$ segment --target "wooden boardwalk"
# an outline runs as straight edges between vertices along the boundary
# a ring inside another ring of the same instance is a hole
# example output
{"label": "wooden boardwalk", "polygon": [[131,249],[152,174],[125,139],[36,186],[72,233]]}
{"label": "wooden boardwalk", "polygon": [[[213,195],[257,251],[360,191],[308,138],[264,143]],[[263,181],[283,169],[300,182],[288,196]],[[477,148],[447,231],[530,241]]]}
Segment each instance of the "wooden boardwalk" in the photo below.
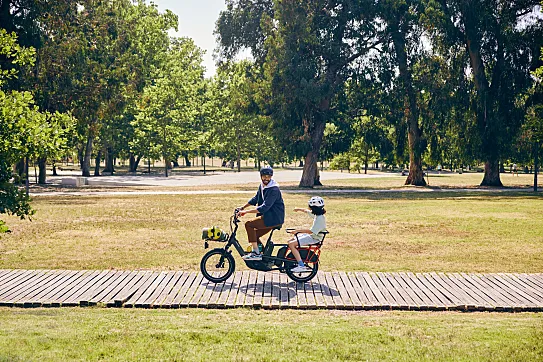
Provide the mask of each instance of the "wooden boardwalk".
{"label": "wooden boardwalk", "polygon": [[237,271],[227,282],[216,284],[208,282],[200,273],[183,271],[132,271],[102,270],[88,271],[56,270],[0,270],[0,306],[30,307],[93,306],[136,308],[223,308],[246,307],[272,309],[289,308],[293,309],[406,310],[519,311],[543,311],[543,274],[525,274],[419,273],[401,272],[397,273],[373,272],[321,272],[310,282],[304,284],[291,281],[286,275],[277,272]]}

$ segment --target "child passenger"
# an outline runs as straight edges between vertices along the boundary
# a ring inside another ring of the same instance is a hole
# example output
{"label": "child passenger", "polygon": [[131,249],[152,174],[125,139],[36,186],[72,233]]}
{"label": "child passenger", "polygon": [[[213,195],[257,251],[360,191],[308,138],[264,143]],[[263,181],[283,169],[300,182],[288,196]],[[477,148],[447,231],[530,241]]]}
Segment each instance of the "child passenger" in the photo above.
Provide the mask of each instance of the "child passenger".
{"label": "child passenger", "polygon": [[313,219],[313,223],[310,229],[295,229],[289,232],[292,234],[298,236],[288,241],[288,245],[292,253],[295,257],[298,263],[296,267],[292,269],[292,272],[310,272],[313,270],[305,265],[301,258],[300,254],[296,246],[305,246],[320,243],[323,239],[323,234],[318,234],[321,232],[326,230],[326,220],[324,215],[326,211],[324,208],[324,201],[320,196],[315,196],[310,199],[308,203],[309,209],[299,208],[294,208],[294,212],[305,212]]}

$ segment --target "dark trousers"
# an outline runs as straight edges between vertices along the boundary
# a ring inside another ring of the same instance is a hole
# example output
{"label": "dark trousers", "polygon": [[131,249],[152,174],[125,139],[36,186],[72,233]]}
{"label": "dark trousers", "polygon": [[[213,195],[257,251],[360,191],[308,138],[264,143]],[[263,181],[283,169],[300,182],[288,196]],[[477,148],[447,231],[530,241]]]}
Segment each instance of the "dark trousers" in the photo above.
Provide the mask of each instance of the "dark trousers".
{"label": "dark trousers", "polygon": [[247,232],[249,242],[258,242],[260,237],[270,232],[275,226],[265,226],[263,218],[261,216],[250,220],[245,223],[245,227]]}

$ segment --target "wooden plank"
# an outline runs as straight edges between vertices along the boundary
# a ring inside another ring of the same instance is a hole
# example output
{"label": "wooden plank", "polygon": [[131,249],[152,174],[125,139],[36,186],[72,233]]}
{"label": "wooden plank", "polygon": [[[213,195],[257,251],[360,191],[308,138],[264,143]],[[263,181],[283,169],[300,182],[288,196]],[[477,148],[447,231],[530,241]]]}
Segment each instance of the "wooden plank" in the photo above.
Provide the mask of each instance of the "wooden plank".
{"label": "wooden plank", "polygon": [[486,275],[482,274],[474,274],[470,273],[471,278],[478,281],[481,285],[485,287],[489,292],[502,301],[502,307],[506,310],[511,310],[507,307],[512,307],[512,310],[519,311],[523,310],[531,303],[521,296],[518,292],[513,290],[510,285],[507,285],[507,283],[503,283],[498,280]]}
{"label": "wooden plank", "polygon": [[377,300],[379,304],[380,308],[387,309],[392,309],[390,303],[387,299],[382,293],[380,289],[375,283],[372,278],[370,274],[366,272],[362,272],[360,273],[356,273],[359,278],[359,283],[360,281],[362,285],[362,281],[369,287],[371,292]]}
{"label": "wooden plank", "polygon": [[[0,305],[7,306],[13,306],[17,302],[26,297],[33,294],[42,285],[46,284],[49,279],[56,276],[56,273],[52,272],[48,270],[41,270],[33,277],[28,279],[24,282],[18,285],[13,288],[3,296],[0,300]],[[24,303],[19,303],[23,305],[24,307]]]}
{"label": "wooden plank", "polygon": [[289,307],[290,295],[289,280],[288,276],[284,273],[280,273],[280,308],[284,309]]}
{"label": "wooden plank", "polygon": [[221,294],[218,299],[217,306],[220,308],[226,308],[226,304],[227,304],[230,293],[235,286],[234,285],[234,281],[235,277],[233,278],[231,277],[226,281],[221,292]]}
{"label": "wooden plank", "polygon": [[162,303],[162,307],[165,308],[172,308],[176,307],[174,301],[178,294],[182,288],[186,281],[189,276],[189,272],[181,272],[180,276],[177,280],[175,284],[170,291]]}
{"label": "wooden plank", "polygon": [[[534,294],[538,296],[543,298],[543,286],[540,286],[536,281],[532,279],[531,275],[527,274],[516,274],[509,277],[514,278],[524,285]],[[505,275],[500,273],[499,275]]]}
{"label": "wooden plank", "polygon": [[13,269],[11,270],[9,270],[0,277],[0,288],[2,288],[2,286],[11,280],[24,272],[25,272],[25,270]]}
{"label": "wooden plank", "polygon": [[353,290],[361,304],[361,308],[359,309],[370,309],[374,306],[372,306],[370,301],[366,295],[356,276],[353,272],[349,272],[345,274],[349,280],[350,285],[352,286]]}
{"label": "wooden plank", "polygon": [[305,293],[304,283],[299,282],[295,282],[297,299],[298,299],[298,308],[303,309],[307,309],[308,307],[307,299]]}
{"label": "wooden plank", "polygon": [[83,279],[87,271],[75,271],[75,274],[67,280],[54,291],[56,292],[47,296],[45,301],[42,303],[42,307],[60,307],[61,303],[61,299],[81,280]]}
{"label": "wooden plank", "polygon": [[395,275],[396,281],[402,285],[403,289],[408,293],[413,301],[418,307],[421,310],[430,310],[430,307],[433,303],[419,287],[405,272],[400,272]]}
{"label": "wooden plank", "polygon": [[396,290],[394,286],[388,278],[388,274],[378,272],[374,274],[379,279],[386,289],[386,290],[392,297],[397,305],[399,309],[406,310],[410,308],[409,302],[406,301],[400,293]]}
{"label": "wooden plank", "polygon": [[280,278],[278,272],[273,272],[271,273],[270,273],[272,277],[272,292],[271,305],[270,305],[272,309],[279,309],[280,307],[280,291],[281,293]]}
{"label": "wooden plank", "polygon": [[142,304],[144,308],[151,308],[155,307],[155,304],[158,304],[157,307],[160,307],[160,303],[171,290],[171,286],[175,281],[171,280],[176,276],[177,272],[173,271],[167,271],[163,279],[156,287],[153,293],[151,293],[148,297]]}
{"label": "wooden plank", "polygon": [[[162,285],[162,289],[164,285],[171,278],[171,274],[165,271],[161,271],[152,282],[148,285],[146,289],[133,304],[135,308],[149,308],[151,303],[158,294],[156,294],[157,290]],[[165,283],[163,284],[165,279],[167,279]]]}
{"label": "wooden plank", "polygon": [[140,300],[143,295],[148,291],[153,283],[158,279],[162,272],[155,271],[151,273],[151,275],[146,279],[142,278],[144,282],[140,284],[135,293],[134,293],[124,302],[123,307],[128,308],[133,308],[136,306],[136,302]]}
{"label": "wooden plank", "polygon": [[28,304],[36,307],[42,305],[47,299],[50,294],[55,292],[56,288],[58,288],[65,280],[69,278],[73,275],[74,271],[66,270],[62,270],[64,271],[57,272],[55,277],[51,279],[35,294],[31,300],[28,300]]}
{"label": "wooden plank", "polygon": [[363,309],[363,304],[361,300],[360,300],[356,291],[350,279],[345,272],[339,272],[338,275],[341,280],[343,283],[350,299],[352,303],[352,307],[356,310],[360,310]]}
{"label": "wooden plank", "polygon": [[490,310],[494,310],[494,306],[492,305],[483,297],[477,292],[476,288],[474,288],[462,278],[459,274],[455,273],[451,273],[447,275],[448,280],[455,284],[463,291],[475,300],[477,304],[477,309]]}
{"label": "wooden plank", "polygon": [[298,308],[298,297],[296,287],[296,282],[289,278],[288,281],[287,287],[289,291],[289,300],[288,307],[291,308]]}
{"label": "wooden plank", "polygon": [[35,270],[26,270],[19,274],[13,276],[9,281],[4,284],[0,286],[0,301],[6,295],[12,294],[11,290],[27,282],[31,282],[32,278],[39,273]]}
{"label": "wooden plank", "polygon": [[[206,279],[203,279],[202,284],[206,283],[204,284],[206,285],[201,285],[201,295],[199,299],[196,303],[196,307],[201,308],[209,308],[209,299],[211,298],[213,291],[215,288],[217,284]],[[215,276],[218,274],[213,274],[211,275]]]}
{"label": "wooden plank", "polygon": [[311,282],[311,281],[304,283],[304,292],[306,297],[307,303],[307,308],[310,309],[316,309],[317,307],[315,296]]}
{"label": "wooden plank", "polygon": [[238,294],[235,303],[235,307],[242,307],[245,305],[245,301],[247,294],[247,287],[249,280],[249,275],[243,271],[240,271],[240,279],[239,283]]}
{"label": "wooden plank", "polygon": [[244,271],[248,276],[249,277],[246,291],[246,295],[245,302],[244,306],[253,307],[253,300],[254,302],[256,283],[257,273],[253,271]]}
{"label": "wooden plank", "polygon": [[[196,281],[196,280],[201,274],[194,272],[187,272],[187,277],[184,282],[178,293],[174,298],[171,304],[172,308],[180,308],[183,301],[189,292],[191,287]],[[187,304],[188,306],[188,301]]]}
{"label": "wooden plank", "polygon": [[504,310],[500,306],[499,300],[495,300],[498,298],[492,298],[487,291],[481,289],[476,282],[472,280],[468,275],[462,275],[462,273],[453,273],[453,275],[457,277],[460,282],[461,282],[475,294],[488,306],[493,310]]}
{"label": "wooden plank", "polygon": [[262,308],[267,309],[271,308],[272,286],[272,278],[271,274],[265,273],[263,273],[264,280],[262,304]]}
{"label": "wooden plank", "polygon": [[327,272],[323,274],[331,296],[334,304],[335,308],[340,309],[346,309],[346,307],[338,289],[338,288],[335,284],[335,282],[331,273]]}
{"label": "wooden plank", "polygon": [[425,305],[427,305],[429,310],[437,311],[446,309],[446,308],[443,302],[434,292],[435,289],[439,290],[439,284],[430,277],[426,277],[422,274],[414,274],[409,271],[406,275],[408,279],[412,282],[410,283],[415,285],[421,293],[419,293],[419,297],[424,301]]}
{"label": "wooden plank", "polygon": [[224,302],[223,304],[219,304],[218,302],[223,290],[224,287],[225,289],[226,282],[222,282],[220,283],[216,283],[209,300],[208,303],[208,308],[224,308]]}
{"label": "wooden plank", "polygon": [[79,304],[71,301],[72,297],[79,293],[83,293],[85,289],[84,289],[87,284],[94,278],[99,275],[101,271],[97,270],[89,271],[68,291],[60,299],[59,297],[60,306],[75,306]]}
{"label": "wooden plank", "polygon": [[414,295],[412,295],[412,290],[408,286],[408,285],[404,283],[400,276],[396,273],[381,273],[387,280],[391,286],[399,295],[406,303],[409,310],[421,310],[421,304],[418,298]]}
{"label": "wooden plank", "polygon": [[454,288],[450,286],[444,281],[441,278],[437,273],[431,272],[433,273],[424,273],[424,277],[433,288],[437,289],[440,293],[438,299],[444,304],[447,309],[452,309],[450,308],[465,310],[470,309],[467,303],[469,302],[469,298],[464,298],[463,294],[457,295]]}
{"label": "wooden plank", "polygon": [[435,281],[429,273],[421,273],[416,275],[416,277],[420,284],[421,285],[425,286],[425,295],[429,297],[433,302],[433,303],[429,309],[437,311],[446,310],[451,306],[449,298],[445,294],[441,293],[442,288],[440,288],[439,284]]}
{"label": "wooden plank", "polygon": [[115,283],[104,290],[101,295],[96,297],[97,300],[99,297],[99,303],[103,304],[107,306],[110,305],[119,294],[122,293],[133,280],[133,279],[138,277],[138,272],[134,271],[124,271],[127,273],[118,278]]}
{"label": "wooden plank", "polygon": [[97,271],[86,277],[81,283],[78,289],[73,291],[74,292],[63,301],[63,305],[68,306],[76,306],[80,305],[79,298],[84,295],[92,288],[104,278],[109,274],[109,271],[106,270],[102,271]]}
{"label": "wooden plank", "polygon": [[[195,296],[194,303],[192,303],[192,307],[193,306],[201,308],[206,308],[208,307],[208,303],[211,296],[211,294],[217,283],[212,282],[206,279],[203,279],[202,283]],[[197,298],[197,294],[201,294],[200,295],[199,299],[195,299]],[[189,306],[191,306],[190,303]]]}
{"label": "wooden plank", "polygon": [[118,291],[114,297],[109,299],[105,304],[109,307],[122,307],[125,302],[135,293],[138,291],[138,290],[152,274],[152,271],[139,271],[135,273],[135,274],[122,289]]}
{"label": "wooden plank", "polygon": [[88,306],[90,300],[100,293],[105,289],[113,282],[117,279],[120,274],[120,272],[112,270],[109,270],[103,277],[96,281],[92,287],[88,289],[85,293],[78,297],[80,306]]}
{"label": "wooden plank", "polygon": [[174,270],[173,275],[168,283],[157,297],[153,303],[152,306],[154,308],[165,308],[165,307],[169,308],[169,305],[165,306],[163,306],[163,304],[165,300],[171,293],[174,287],[182,276],[183,272],[181,271],[175,271]]}
{"label": "wooden plank", "polygon": [[105,302],[115,296],[108,297],[112,291],[130,275],[131,271],[117,271],[113,277],[108,280],[108,282],[101,291],[87,301],[87,305],[92,306],[96,305],[99,303]]}
{"label": "wooden plank", "polygon": [[227,301],[226,302],[225,306],[229,308],[232,308],[236,306],[236,301],[240,287],[240,283],[242,275],[242,272],[237,271],[239,272],[235,272],[231,289],[230,289]]}
{"label": "wooden plank", "polygon": [[316,308],[322,309],[326,308],[326,304],[321,287],[320,283],[317,277],[314,277],[310,282],[311,287],[314,295],[315,297]]}
{"label": "wooden plank", "polygon": [[381,303],[380,303],[361,273],[355,272],[352,277],[357,280],[356,281],[362,290],[364,296],[360,295],[360,299],[364,301],[365,305],[366,306],[372,309],[379,307],[381,307]]}
{"label": "wooden plank", "polygon": [[495,308],[496,311],[509,311],[513,310],[513,303],[501,295],[488,284],[484,283],[478,278],[471,274],[464,273],[460,273],[461,276],[478,290],[480,295],[484,296]]}
{"label": "wooden plank", "polygon": [[524,278],[528,280],[529,280],[541,290],[543,290],[543,274],[530,274],[522,273],[518,275],[525,277]]}
{"label": "wooden plank", "polygon": [[184,297],[181,301],[180,303],[180,307],[189,307],[191,301],[198,289],[204,278],[202,274],[198,272],[192,283],[190,287],[187,291]]}
{"label": "wooden plank", "polygon": [[374,273],[368,273],[369,277],[373,282],[375,286],[381,293],[383,295],[387,302],[385,303],[392,309],[399,309],[399,305],[394,298],[387,289],[387,288],[380,280],[378,276]]}
{"label": "wooden plank", "polygon": [[264,272],[258,271],[257,270],[257,275],[255,285],[256,285],[255,290],[255,295],[253,301],[253,307],[256,308],[261,308],[262,306],[263,297],[264,289]]}
{"label": "wooden plank", "polygon": [[354,309],[354,306],[349,294],[340,276],[337,272],[331,272],[333,273],[329,273],[330,277],[333,279],[334,283],[336,286],[340,296],[342,303],[344,309]]}
{"label": "wooden plank", "polygon": [[451,300],[459,300],[461,301],[457,308],[459,309],[472,310],[484,310],[484,307],[477,302],[472,296],[468,294],[451,280],[450,280],[446,274],[442,273],[430,273],[431,280],[435,281],[444,287],[442,288],[449,291],[455,298]]}
{"label": "wooden plank", "polygon": [[518,304],[530,307],[535,307],[539,305],[540,301],[525,290],[513,280],[510,280],[502,277],[496,274],[486,274],[482,276],[487,282],[492,283],[499,289],[504,293],[508,295],[509,299],[512,299],[518,301]]}
{"label": "wooden plank", "polygon": [[498,273],[500,274],[491,274],[496,277],[504,280],[510,283],[518,288],[528,295],[539,304],[543,304],[543,287],[540,291],[539,289],[528,281],[523,280],[521,276],[512,274]]}

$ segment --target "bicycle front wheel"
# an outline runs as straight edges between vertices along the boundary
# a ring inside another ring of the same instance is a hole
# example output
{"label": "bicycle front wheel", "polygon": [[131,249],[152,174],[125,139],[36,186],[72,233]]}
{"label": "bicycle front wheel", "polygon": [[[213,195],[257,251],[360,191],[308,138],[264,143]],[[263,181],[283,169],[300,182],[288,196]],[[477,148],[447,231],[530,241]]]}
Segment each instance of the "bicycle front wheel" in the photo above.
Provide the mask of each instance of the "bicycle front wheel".
{"label": "bicycle front wheel", "polygon": [[218,283],[225,281],[232,275],[235,269],[235,259],[230,253],[223,249],[213,249],[204,255],[199,266],[204,277],[211,282]]}

